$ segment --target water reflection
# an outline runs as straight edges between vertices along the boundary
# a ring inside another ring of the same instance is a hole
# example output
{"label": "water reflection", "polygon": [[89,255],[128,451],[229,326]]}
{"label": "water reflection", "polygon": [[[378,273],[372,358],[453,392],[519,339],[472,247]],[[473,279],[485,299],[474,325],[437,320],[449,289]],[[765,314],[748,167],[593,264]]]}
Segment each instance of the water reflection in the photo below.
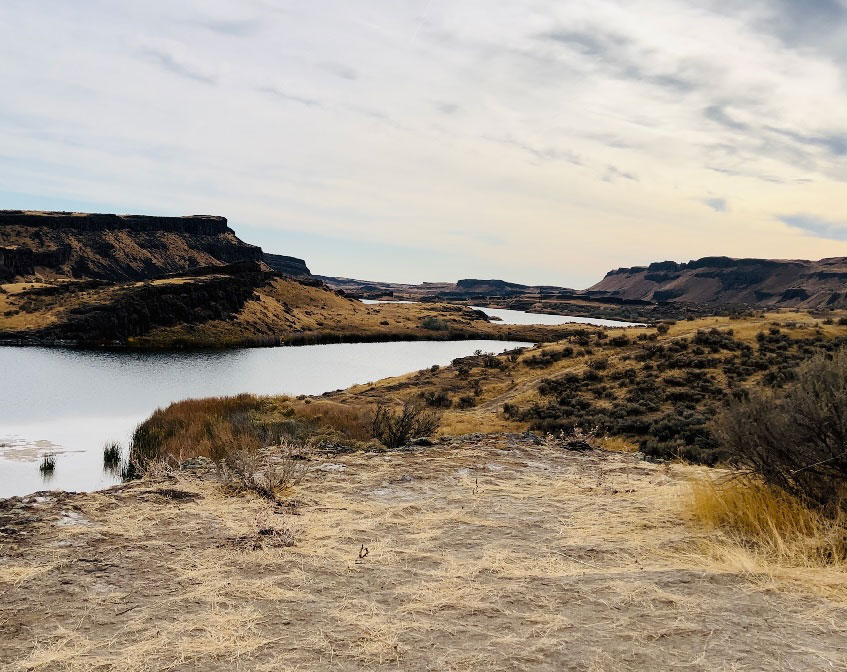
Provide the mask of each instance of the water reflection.
{"label": "water reflection", "polygon": [[[508,341],[477,341],[346,344],[201,352],[152,353],[0,347],[0,369],[5,384],[0,385],[0,474],[0,497],[26,494],[47,487],[43,478],[49,477],[49,487],[71,490],[94,490],[120,482],[125,455],[107,465],[105,442],[116,442],[125,447],[135,426],[159,407],[180,399],[251,392],[258,394],[317,394],[450,362],[454,358],[469,355],[477,349],[496,352],[527,344]],[[38,464],[48,453],[54,456],[53,471],[42,473]]]}

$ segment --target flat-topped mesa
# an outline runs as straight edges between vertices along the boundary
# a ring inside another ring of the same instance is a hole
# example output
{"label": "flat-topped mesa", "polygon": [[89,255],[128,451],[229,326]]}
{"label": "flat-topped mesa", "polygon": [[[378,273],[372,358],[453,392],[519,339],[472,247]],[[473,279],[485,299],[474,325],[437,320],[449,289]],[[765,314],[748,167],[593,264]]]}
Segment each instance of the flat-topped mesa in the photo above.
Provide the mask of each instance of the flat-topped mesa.
{"label": "flat-topped mesa", "polygon": [[694,303],[742,304],[766,307],[833,308],[847,307],[847,258],[831,258],[814,261],[790,259],[731,258],[724,256],[710,256],[683,263],[671,261],[654,262],[649,265],[612,270],[598,283],[588,290],[592,294],[597,294],[629,300],[642,300],[661,303],[679,301]]}
{"label": "flat-topped mesa", "polygon": [[303,259],[290,256],[264,253],[264,262],[275,271],[283,275],[297,277],[312,276],[311,272]]}
{"label": "flat-topped mesa", "polygon": [[263,262],[263,253],[260,247],[248,244],[239,239],[228,225],[226,217],[203,215],[174,217],[9,210],[0,210],[0,281],[49,281],[61,278],[103,280],[117,282],[144,280],[207,266],[216,266],[241,262]]}
{"label": "flat-topped mesa", "polygon": [[0,226],[12,226],[45,227],[51,229],[71,229],[76,231],[99,232],[105,231],[126,230],[141,232],[160,232],[185,233],[199,235],[218,235],[232,231],[227,224],[227,219],[221,216],[205,215],[177,216],[122,215],[112,214],[45,211],[0,210]]}

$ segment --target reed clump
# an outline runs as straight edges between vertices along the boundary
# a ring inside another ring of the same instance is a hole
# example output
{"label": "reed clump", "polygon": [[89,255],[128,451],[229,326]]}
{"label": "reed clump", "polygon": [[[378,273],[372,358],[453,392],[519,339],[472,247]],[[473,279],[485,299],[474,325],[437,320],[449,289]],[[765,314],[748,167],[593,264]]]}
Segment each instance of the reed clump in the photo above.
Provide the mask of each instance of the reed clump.
{"label": "reed clump", "polygon": [[[154,463],[175,467],[191,457],[209,457],[219,464],[226,455],[253,454],[267,448],[297,444],[308,444],[326,452],[345,452],[362,448],[377,449],[383,446],[394,447],[409,439],[432,433],[437,426],[436,416],[422,408],[420,404],[408,403],[397,413],[381,405],[375,412],[371,406],[359,404],[342,404],[327,400],[294,399],[287,397],[265,397],[244,394],[236,396],[186,400],[155,411],[151,417],[136,428],[130,445],[127,474],[136,475],[143,473]],[[242,462],[239,457],[229,468]]]}

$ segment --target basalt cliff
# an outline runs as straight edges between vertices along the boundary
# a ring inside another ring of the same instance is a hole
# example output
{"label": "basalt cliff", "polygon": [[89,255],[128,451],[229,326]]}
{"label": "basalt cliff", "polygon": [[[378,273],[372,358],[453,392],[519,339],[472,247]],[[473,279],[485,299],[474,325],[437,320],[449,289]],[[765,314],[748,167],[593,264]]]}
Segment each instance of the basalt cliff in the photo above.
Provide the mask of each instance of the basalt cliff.
{"label": "basalt cliff", "polygon": [[91,279],[111,281],[145,280],[198,267],[215,266],[248,261],[262,262],[263,256],[262,248],[242,242],[228,226],[226,218],[213,216],[165,217],[151,216],[0,210],[0,280],[10,282],[14,280]]}
{"label": "basalt cliff", "polygon": [[686,263],[670,261],[657,262],[646,266],[623,268],[611,271],[598,283],[587,290],[591,295],[655,302],[683,302],[701,304],[739,304],[761,307],[784,307],[810,309],[847,307],[847,258],[839,257],[822,259],[818,261],[757,259],[753,258],[706,257]]}

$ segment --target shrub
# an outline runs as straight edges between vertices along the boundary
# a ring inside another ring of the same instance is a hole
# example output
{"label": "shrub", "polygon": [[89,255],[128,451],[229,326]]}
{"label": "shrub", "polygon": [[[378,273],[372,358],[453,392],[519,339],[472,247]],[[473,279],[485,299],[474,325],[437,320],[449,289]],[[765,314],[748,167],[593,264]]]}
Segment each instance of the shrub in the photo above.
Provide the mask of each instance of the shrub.
{"label": "shrub", "polygon": [[267,450],[256,440],[247,440],[242,436],[230,436],[229,442],[220,437],[214,459],[219,479],[227,488],[237,492],[250,491],[272,500],[276,500],[278,494],[285,489],[299,482],[308,471],[308,455],[314,450],[311,444],[301,444],[285,441]]}
{"label": "shrub", "polygon": [[425,329],[437,331],[444,331],[448,329],[448,325],[442,320],[434,316],[428,316],[421,321],[421,327]]}
{"label": "shrub", "polygon": [[441,390],[437,391],[429,390],[421,393],[421,397],[428,406],[436,408],[448,408],[453,404],[447,392]]}
{"label": "shrub", "polygon": [[112,441],[105,443],[103,451],[103,463],[105,471],[111,473],[119,473],[121,461],[121,445],[117,442]]}
{"label": "shrub", "polygon": [[779,396],[764,390],[751,392],[747,398],[734,399],[716,419],[714,425],[715,435],[734,462],[794,496],[831,510],[843,506],[847,492],[847,350],[842,349],[831,355],[819,354],[799,367],[796,382]]}
{"label": "shrub", "polygon": [[48,454],[43,456],[41,463],[39,465],[39,470],[42,475],[52,475],[55,469],[56,461],[56,457],[52,454]]}
{"label": "shrub", "polygon": [[457,404],[458,408],[463,409],[471,408],[475,406],[476,402],[473,396],[467,395],[460,397]]}
{"label": "shrub", "polygon": [[400,410],[393,410],[384,404],[379,404],[373,414],[372,419],[372,435],[387,447],[396,448],[407,444],[411,439],[429,436],[437,430],[440,419],[434,412],[427,410],[419,400],[407,400]]}
{"label": "shrub", "polygon": [[519,419],[520,415],[520,411],[518,407],[514,404],[508,402],[504,403],[502,409],[505,416],[510,419]]}
{"label": "shrub", "polygon": [[573,356],[574,350],[570,345],[559,349],[550,349],[542,350],[539,354],[528,357],[523,360],[525,365],[529,367],[542,368],[550,366],[554,363],[566,358]]}

